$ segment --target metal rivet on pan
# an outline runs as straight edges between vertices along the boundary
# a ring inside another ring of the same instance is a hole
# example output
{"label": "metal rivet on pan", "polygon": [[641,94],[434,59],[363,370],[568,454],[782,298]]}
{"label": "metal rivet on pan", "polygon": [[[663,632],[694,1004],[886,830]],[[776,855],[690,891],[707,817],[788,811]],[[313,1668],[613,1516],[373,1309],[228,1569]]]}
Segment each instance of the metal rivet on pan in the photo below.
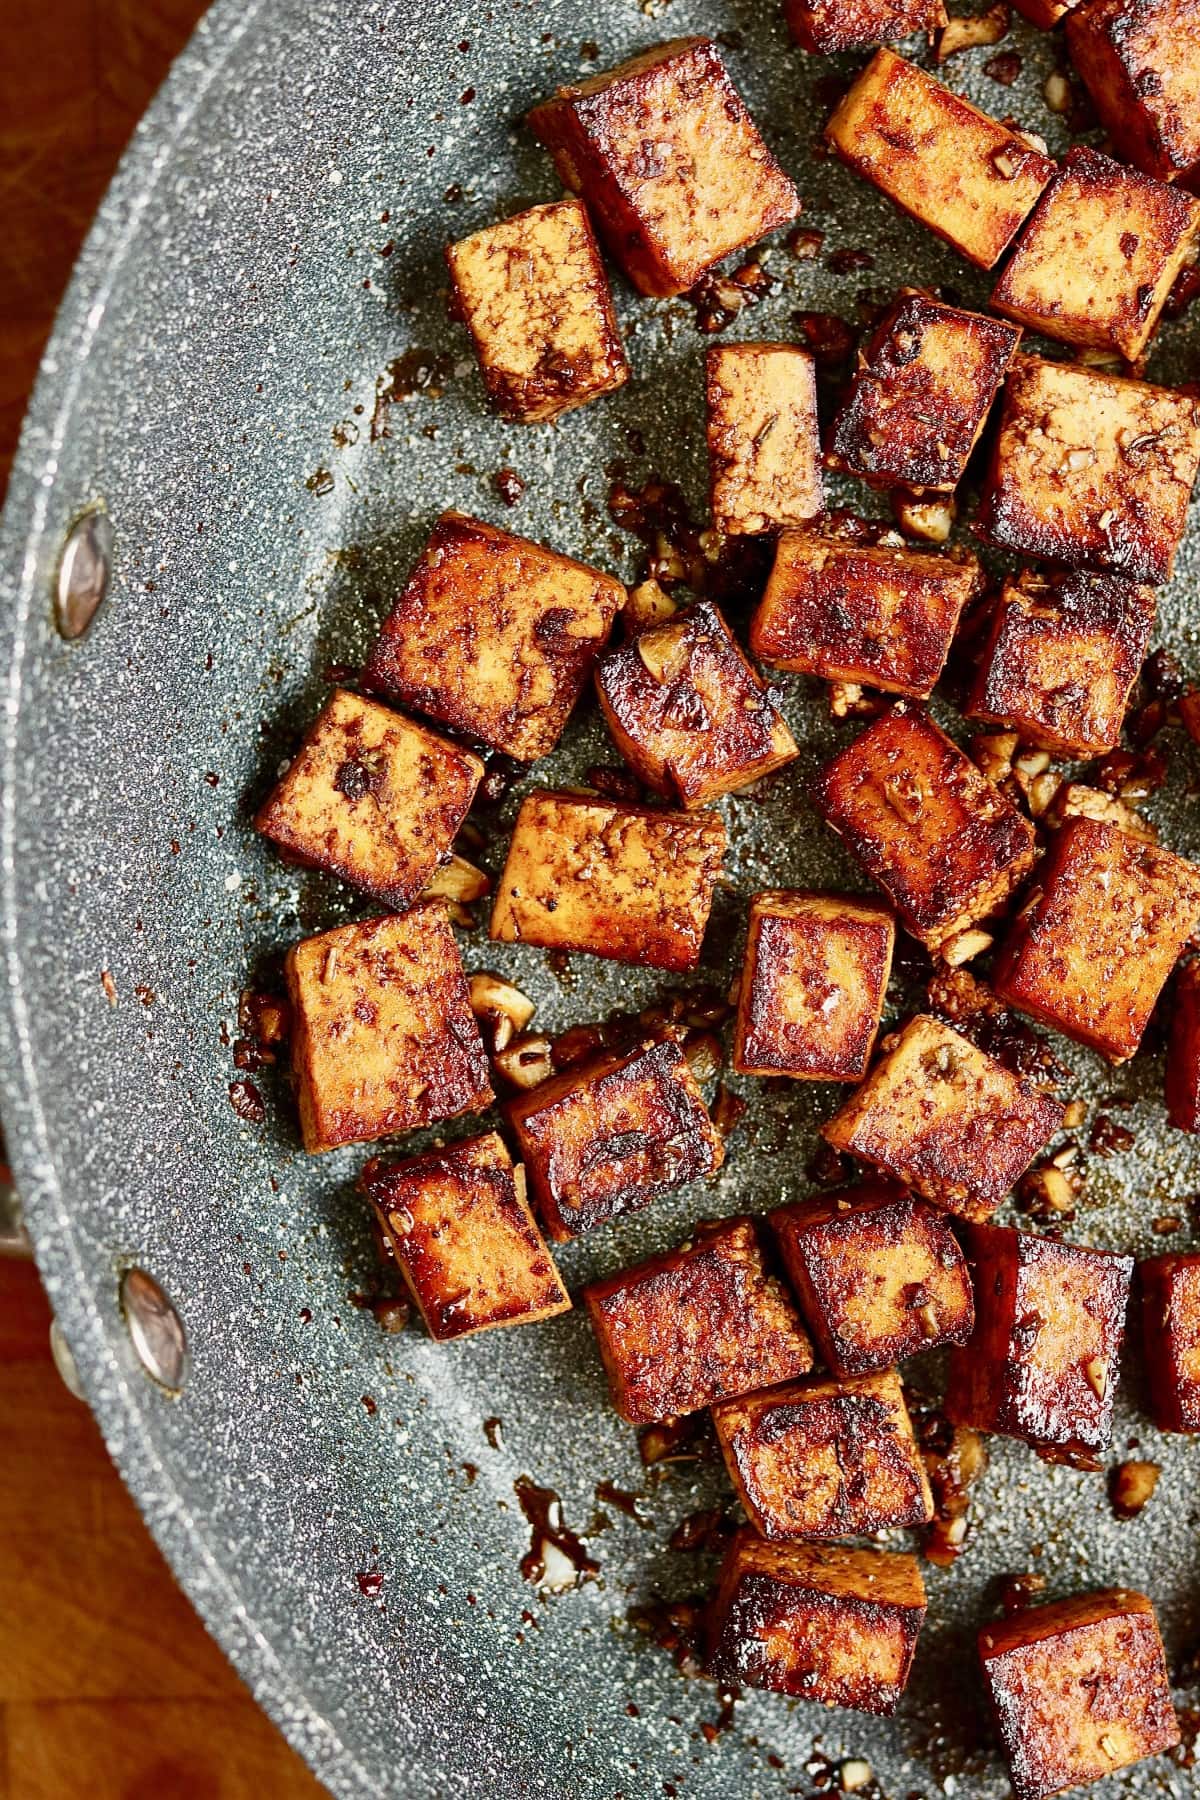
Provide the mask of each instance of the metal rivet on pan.
{"label": "metal rivet on pan", "polygon": [[68,640],[78,639],[86,632],[107,591],[111,571],[114,542],[113,527],[103,504],[98,502],[79,516],[68,533],[59,562],[54,597],[55,622],[61,635]]}
{"label": "metal rivet on pan", "polygon": [[120,1303],[134,1350],[146,1373],[169,1394],[178,1395],[185,1386],[189,1370],[189,1357],[185,1331],[178,1314],[158,1283],[141,1268],[131,1267],[124,1272],[120,1285]]}
{"label": "metal rivet on pan", "polygon": [[74,1356],[56,1319],[52,1319],[49,1331],[50,1349],[55,1366],[66,1388],[78,1400],[84,1401],[85,1397]]}

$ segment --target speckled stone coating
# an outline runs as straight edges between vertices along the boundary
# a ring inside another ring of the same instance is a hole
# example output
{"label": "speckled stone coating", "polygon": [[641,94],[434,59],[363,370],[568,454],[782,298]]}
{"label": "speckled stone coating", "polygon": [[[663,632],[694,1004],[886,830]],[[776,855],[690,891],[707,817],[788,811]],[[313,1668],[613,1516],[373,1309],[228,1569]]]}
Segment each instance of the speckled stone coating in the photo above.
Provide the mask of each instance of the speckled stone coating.
{"label": "speckled stone coating", "polygon": [[[871,1759],[885,1794],[1001,1799],[1008,1783],[980,1736],[970,1645],[1000,1572],[1040,1567],[1053,1595],[1122,1581],[1155,1596],[1173,1662],[1196,1634],[1195,1447],[1152,1430],[1130,1367],[1118,1398],[1116,1440],[1164,1463],[1159,1491],[1138,1521],[1116,1523],[1099,1476],[1040,1466],[1020,1444],[995,1442],[960,1565],[927,1572],[931,1606],[910,1692],[890,1723],[750,1694],[715,1746],[698,1734],[718,1703],[626,1622],[638,1600],[707,1587],[715,1564],[667,1552],[678,1519],[725,1492],[717,1464],[681,1464],[644,1502],[651,1530],[613,1509],[600,1530],[593,1484],[643,1485],[633,1435],[611,1412],[584,1313],[439,1349],[416,1329],[390,1339],[349,1298],[373,1280],[367,1209],[353,1188],[365,1151],[304,1159],[284,1082],[263,1074],[267,1124],[243,1124],[227,1101],[238,990],[263,955],[365,910],[327,878],[286,868],[251,830],[251,814],[325,692],[328,663],[358,664],[437,512],[456,505],[629,576],[635,562],[603,511],[611,458],[680,480],[701,517],[705,490],[702,339],[687,304],[616,295],[634,375],[627,389],[549,428],[515,429],[488,416],[466,335],[445,316],[442,242],[559,192],[550,164],[516,122],[550,88],[672,34],[740,31],[730,69],[832,249],[868,249],[875,266],[843,273],[772,250],[781,290],[725,334],[787,340],[794,308],[855,316],[857,293],[939,281],[979,307],[989,283],[812,146],[828,103],[814,85],[854,60],[810,61],[789,46],[779,10],[720,0],[418,6],[368,0],[220,0],[153,107],[102,209],[50,346],[13,481],[0,556],[0,665],[6,672],[0,813],[4,980],[0,1043],[4,1117],[45,1282],[114,1456],[187,1590],[264,1705],[337,1796],[612,1796],[764,1799],[807,1788],[810,1748]],[[751,1108],[715,1187],[693,1184],[561,1252],[571,1288],[680,1240],[694,1219],[802,1198],[816,1127],[838,1095],[734,1080]],[[735,966],[747,895],[763,887],[863,886],[801,796],[817,765],[846,735],[796,680],[782,701],[803,752],[761,798],[725,800],[733,853],[709,938],[707,974],[723,983]],[[1069,1236],[1142,1254],[1194,1245],[1186,1197],[1200,1188],[1200,1143],[1166,1130],[1154,1056],[1117,1074],[1070,1050],[1082,1093],[1132,1093],[1133,1152],[1089,1163],[1089,1201]],[[577,957],[561,977],[537,951],[489,945],[480,930],[462,937],[468,965],[506,970],[538,1000],[537,1024],[553,1030],[663,991],[669,979]],[[116,527],[115,580],[88,636],[68,645],[53,633],[49,595],[62,532],[80,507],[102,495]],[[186,1320],[194,1363],[186,1393],[172,1403],[138,1372],[116,1306],[119,1271],[134,1259],[159,1278]],[[601,1569],[579,1590],[540,1600],[517,1568],[529,1536],[512,1488],[520,1473],[558,1489]],[[1009,38],[1026,65],[1011,89],[984,74],[987,49],[953,59],[943,75],[998,115],[1013,111],[1061,152],[1065,134],[1040,97],[1055,50],[1024,26]],[[1191,538],[1163,600],[1161,635],[1200,674],[1193,603],[1200,547],[1195,507]],[[1152,807],[1174,849],[1200,854],[1193,755],[1178,738],[1172,787]],[[556,784],[613,758],[590,709],[529,781]],[[1194,1775],[1163,1759],[1096,1790],[1098,1797],[1190,1794]],[[1197,317],[1166,327],[1150,379],[1200,376]],[[390,364],[415,349],[434,377],[413,399],[388,401]],[[502,507],[490,475],[507,463],[528,483],[519,506]],[[831,482],[832,503],[880,510],[862,486]],[[365,1598],[355,1573],[376,1568],[383,1591]],[[505,1421],[500,1449],[484,1438],[489,1415]],[[1151,1229],[1167,1213],[1185,1221],[1168,1239]]]}

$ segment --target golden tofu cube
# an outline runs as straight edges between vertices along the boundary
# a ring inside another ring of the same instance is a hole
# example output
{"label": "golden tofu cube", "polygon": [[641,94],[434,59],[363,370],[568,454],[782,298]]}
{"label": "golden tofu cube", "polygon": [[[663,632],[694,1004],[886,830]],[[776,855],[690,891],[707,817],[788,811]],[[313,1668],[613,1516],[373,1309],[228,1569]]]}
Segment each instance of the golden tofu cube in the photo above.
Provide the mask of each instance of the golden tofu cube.
{"label": "golden tofu cube", "polygon": [[447,1341],[500,1326],[534,1322],[569,1310],[571,1302],[549,1252],[536,1227],[524,1193],[523,1171],[514,1165],[500,1136],[491,1133],[400,1161],[367,1163],[360,1185],[372,1203],[378,1224],[433,1339]]}
{"label": "golden tofu cube", "polygon": [[1170,579],[1200,459],[1200,402],[1186,395],[1085,367],[1021,355],[1008,376],[979,522],[983,535],[999,546],[1074,567],[1089,567],[1147,584]]}
{"label": "golden tofu cube", "polygon": [[815,805],[861,865],[886,892],[907,929],[932,951],[1003,905],[1036,860],[1034,831],[1008,799],[918,707],[901,701],[822,768],[814,789]]}
{"label": "golden tofu cube", "polygon": [[1187,941],[1200,924],[1200,867],[1109,823],[1076,816],[1055,833],[1035,893],[1016,919],[997,957],[992,987],[1003,1002],[1100,1052],[1115,1064],[1128,1060],[1137,1049],[1156,1002]]}
{"label": "golden tofu cube", "polygon": [[960,481],[1021,339],[1019,327],[947,305],[924,293],[906,293],[885,313],[859,356],[848,394],[828,433],[825,461],[830,468],[856,474],[876,485],[951,493]]}
{"label": "golden tofu cube", "polygon": [[687,1244],[583,1288],[616,1411],[630,1424],[650,1423],[701,1410],[729,1397],[784,1383],[812,1368],[812,1347],[789,1295],[767,1266],[755,1223],[746,1217],[699,1224]]}
{"label": "golden tofu cube", "polygon": [[932,1498],[897,1374],[892,1370],[845,1381],[812,1378],[763,1393],[727,1400],[713,1408],[713,1424],[730,1477],[752,1524],[765,1539],[838,1538],[927,1523],[933,1515]]}
{"label": "golden tofu cube", "polygon": [[785,0],[784,13],[793,40],[810,54],[827,55],[901,41],[916,34],[938,31],[948,23],[943,0],[855,0],[849,5],[846,0]]}
{"label": "golden tofu cube", "polygon": [[1193,1134],[1200,1133],[1200,962],[1192,961],[1180,966],[1175,982],[1174,1003],[1171,1009],[1169,1046],[1166,1061],[1164,1097],[1169,1121],[1174,1128]]}
{"label": "golden tofu cube", "polygon": [[711,478],[711,510],[716,529],[730,535],[759,533],[808,520],[822,512],[823,502],[814,358],[805,351],[787,344],[754,342],[713,346],[706,358],[707,439]]}
{"label": "golden tofu cube", "polygon": [[504,418],[529,423],[551,420],[623,385],[629,375],[606,275],[586,211],[578,200],[571,198],[527,210],[446,247],[455,308],[470,331],[489,397]]}
{"label": "golden tofu cube", "polygon": [[885,49],[880,49],[837,107],[825,130],[827,139],[844,162],[874,184],[900,208],[946,240],[969,261],[986,270],[993,267],[1018,231],[1054,170],[1055,164],[1024,134],[987,116],[923,70]]}
{"label": "golden tofu cube", "polygon": [[276,843],[290,858],[326,870],[400,910],[421,893],[438,864],[445,859],[470,806],[483,771],[483,763],[470,752],[374,702],[338,688],[320,712],[297,755],[255,816],[255,828]]}
{"label": "golden tofu cube", "polygon": [[522,802],[495,897],[490,926],[492,940],[533,944],[542,948],[582,951],[620,961],[683,972],[696,967],[726,846],[725,826],[717,813],[682,814],[537,789]]}
{"label": "golden tofu cube", "polygon": [[1200,1434],[1200,1253],[1170,1255],[1149,1259],[1138,1265],[1142,1302],[1141,1312],[1144,1353],[1152,1416],[1160,1430],[1177,1433]]}
{"label": "golden tofu cube", "polygon": [[687,37],[645,51],[611,71],[562,88],[528,115],[531,129],[551,153],[565,187],[583,196],[611,255],[642,294],[670,296],[687,290],[715,263],[797,216],[801,203],[794,186],[772,156],[730,79],[716,44],[702,37]]}
{"label": "golden tofu cube", "polygon": [[1121,156],[1149,174],[1166,181],[1181,180],[1191,188],[1200,180],[1200,0],[1096,0],[1086,0],[1071,13],[1066,30],[1068,51],[1101,120]]}
{"label": "golden tofu cube", "polygon": [[1194,259],[1200,226],[1200,202],[1177,189],[1118,163],[1090,147],[1074,147],[1041,197],[991,298],[993,308],[1030,329],[1068,343],[1116,352],[1130,362],[1139,359],[1154,335],[1176,276]]}
{"label": "golden tofu cube", "polygon": [[549,1079],[507,1103],[505,1111],[519,1147],[539,1215],[551,1239],[562,1242],[648,1204],[658,1195],[719,1169],[724,1152],[686,1057],[676,1042],[648,1042],[626,1057],[611,1052]]}
{"label": "golden tofu cube", "polygon": [[796,757],[798,748],[760,678],[746,660],[720,613],[709,602],[700,602],[643,631],[598,659],[594,678],[602,711],[617,748],[643,783],[689,809],[707,805],[721,795],[749,785]]}
{"label": "golden tofu cube", "polygon": [[449,511],[436,523],[423,556],[389,614],[367,664],[366,683],[451,728],[522,761],[531,761],[553,750],[627,596],[622,583],[590,567],[480,521]]}
{"label": "golden tofu cube", "polygon": [[444,904],[427,900],[405,913],[348,925],[302,941],[290,951],[285,969],[292,1012],[291,1044],[304,1148],[311,1153],[372,1140],[484,1108],[492,1099],[487,1056],[469,1003],[467,983]]}

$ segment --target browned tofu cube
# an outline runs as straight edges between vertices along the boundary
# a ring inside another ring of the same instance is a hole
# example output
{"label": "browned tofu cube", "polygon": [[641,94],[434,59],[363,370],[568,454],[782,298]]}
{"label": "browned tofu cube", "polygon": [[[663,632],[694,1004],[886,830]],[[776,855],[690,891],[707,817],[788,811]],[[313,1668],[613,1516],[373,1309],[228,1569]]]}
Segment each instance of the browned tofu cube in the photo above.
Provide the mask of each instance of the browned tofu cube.
{"label": "browned tofu cube", "polygon": [[1072,344],[1113,351],[1132,363],[1141,356],[1154,334],[1176,277],[1194,257],[1200,225],[1200,202],[1179,190],[1123,165],[1087,146],[1071,149],[1026,226],[989,303],[997,310],[1032,330]]}
{"label": "browned tofu cube", "polygon": [[1086,0],[1073,11],[1067,25],[1067,46],[1073,63],[1085,83],[1097,113],[1120,154],[1139,168],[1166,181],[1180,180],[1192,187],[1200,180],[1200,0]]}
{"label": "browned tofu cube", "polygon": [[979,566],[972,558],[957,559],[900,548],[859,544],[815,531],[788,530],[780,535],[769,580],[750,627],[750,647],[767,664],[829,680],[861,683],[889,692],[922,698],[929,695],[944,667],[962,610],[981,582]]}
{"label": "browned tofu cube", "polygon": [[432,1337],[447,1341],[498,1326],[533,1322],[569,1310],[571,1302],[550,1254],[537,1229],[525,1197],[522,1169],[514,1167],[501,1137],[492,1133],[397,1162],[370,1161],[363,1173],[362,1186],[373,1206],[380,1227]]}
{"label": "browned tofu cube", "polygon": [[291,1045],[304,1147],[311,1153],[383,1137],[484,1108],[492,1098],[488,1059],[469,1002],[466,978],[444,904],[435,900],[417,904],[408,913],[348,925],[300,942],[287,958],[287,982],[292,1011]]}
{"label": "browned tofu cube", "polygon": [[907,1682],[927,1605],[919,1563],[910,1555],[816,1544],[767,1542],[748,1527],[738,1532],[727,1554],[710,1609],[709,1672],[723,1683],[768,1688],[808,1700],[879,1714],[893,1713]]}
{"label": "browned tofu cube", "polygon": [[1166,1255],[1144,1261],[1138,1265],[1142,1299],[1142,1336],[1152,1415],[1160,1430],[1181,1433],[1200,1433],[1200,1253]]}
{"label": "browned tofu cube", "polygon": [[945,1411],[953,1422],[1023,1440],[1049,1460],[1077,1462],[1089,1467],[1108,1446],[1134,1258],[991,1225],[969,1225],[964,1244],[973,1273],[976,1302],[976,1330],[967,1344],[952,1351]]}
{"label": "browned tofu cube", "polygon": [[725,826],[717,813],[682,814],[537,789],[522,802],[495,897],[490,926],[492,940],[527,943],[550,949],[574,950],[651,967],[687,972],[697,964],[726,845]]}
{"label": "browned tofu cube", "polygon": [[897,1035],[884,1041],[883,1052],[868,1079],[821,1130],[828,1143],[901,1181],[943,1209],[969,1219],[987,1219],[1062,1123],[1063,1108],[1059,1103],[933,1016],[917,1015]]}
{"label": "browned tofu cube", "polygon": [[732,1064],[742,1073],[810,1080],[858,1081],[865,1074],[879,1026],[894,950],[895,928],[890,914],[881,906],[846,896],[772,890],[752,897],[745,957],[740,980]]}
{"label": "browned tofu cube", "polygon": [[1078,365],[1020,356],[1008,376],[980,517],[982,534],[997,545],[1068,566],[1095,568],[1138,582],[1161,583],[1169,579],[1186,524],[1189,501],[1200,460],[1200,403],[1189,396]]}
{"label": "browned tofu cube", "polygon": [[387,616],[365,671],[367,683],[446,725],[519,760],[531,761],[553,750],[626,596],[622,583],[583,564],[480,521],[450,511],[438,521],[408,585]]}
{"label": "browned tofu cube", "polygon": [[421,894],[438,863],[448,856],[483,772],[483,764],[473,754],[374,702],[342,690],[335,690],[315,721],[294,760],[256,815],[254,826],[294,859],[326,870],[399,909]]}
{"label": "browned tofu cube", "polygon": [[1112,1588],[1026,1609],[982,1627],[977,1641],[993,1716],[1008,1762],[1016,1800],[1037,1800],[1085,1785],[1178,1744],[1180,1735],[1171,1697],[1164,1652],[1152,1604],[1143,1594]]}
{"label": "browned tofu cube", "polygon": [[609,1053],[550,1079],[507,1103],[505,1110],[519,1147],[539,1215],[551,1239],[563,1241],[644,1206],[661,1193],[719,1169],[724,1151],[685,1056],[676,1042],[646,1043],[628,1057]]}
{"label": "browned tofu cube", "polygon": [[1191,961],[1178,970],[1170,1022],[1170,1036],[1165,1075],[1165,1098],[1169,1122],[1177,1129],[1193,1134],[1200,1133],[1200,962]]}
{"label": "browned tofu cube", "polygon": [[705,806],[723,794],[749,785],[797,756],[797,747],[763,683],[743,655],[720,613],[709,602],[699,602],[606,652],[596,664],[595,679],[601,709],[617,747],[644,784],[689,808]]}
{"label": "browned tofu cube", "polygon": [[947,25],[947,16],[943,0],[784,0],[785,18],[794,41],[810,54],[824,55],[868,48],[885,43],[894,43],[921,32],[933,32]]}
{"label": "browned tofu cube", "polygon": [[1001,906],[1033,865],[1036,853],[1033,829],[1012,803],[918,707],[901,701],[824,766],[813,789],[815,805],[861,865],[886,892],[907,929],[933,951]]}
{"label": "browned tofu cube", "polygon": [[1200,868],[1171,852],[1107,823],[1077,816],[1055,833],[1034,895],[1015,920],[996,960],[992,986],[1001,1000],[1120,1063],[1135,1053],[1158,997],[1185,944],[1200,923]]}
{"label": "browned tofu cube", "polygon": [[881,48],[836,108],[825,135],[839,156],[907,213],[945,239],[969,261],[987,270],[993,267],[1008,246],[1054,171],[1054,164],[1026,135],[984,114],[919,67]]}
{"label": "browned tofu cube", "polygon": [[928,1523],[933,1513],[932,1499],[897,1375],[890,1371],[849,1380],[813,1379],[722,1402],[713,1409],[713,1424],[730,1477],[752,1524],[766,1539],[839,1538]]}
{"label": "browned tofu cube", "polygon": [[695,1412],[729,1397],[789,1381],[812,1369],[812,1345],[780,1280],[769,1270],[755,1223],[745,1217],[696,1226],[692,1239],[679,1248],[589,1285],[583,1289],[616,1410],[628,1423],[641,1424]]}
{"label": "browned tofu cube", "polygon": [[904,293],[879,322],[858,360],[848,393],[825,442],[827,466],[858,475],[874,484],[950,493],[959,483],[1020,342],[1020,328],[947,305],[922,292]]}
{"label": "browned tofu cube", "polygon": [[949,1224],[938,1212],[900,1187],[884,1182],[872,1182],[777,1208],[769,1214],[787,1274],[825,1362],[842,1379],[892,1367],[904,1359],[947,1342],[964,1342],[974,1327],[974,1302],[965,1260]]}
{"label": "browned tofu cube", "polygon": [[680,38],[641,53],[615,69],[563,88],[529,114],[529,125],[551,153],[563,184],[583,197],[612,256],[641,293],[666,296],[686,291],[713,264],[795,217],[801,209],[798,193],[769,151],[731,81],[717,46],[703,37]]}
{"label": "browned tofu cube", "polygon": [[1013,728],[1024,742],[1067,757],[1087,759],[1103,755],[1117,744],[1130,693],[1147,650],[1156,610],[1154,590],[1116,577],[1082,572],[1046,575],[1028,569],[1006,582],[994,606],[964,710],[966,717]]}
{"label": "browned tofu cube", "polygon": [[823,503],[814,359],[807,352],[792,345],[756,342],[713,346],[706,360],[707,439],[711,478],[711,507],[715,528],[729,535],[755,534],[805,521],[821,513]]}
{"label": "browned tofu cube", "polygon": [[623,385],[629,375],[606,275],[586,211],[578,199],[534,207],[446,247],[454,307],[470,331],[489,397],[504,418],[523,422],[547,421]]}

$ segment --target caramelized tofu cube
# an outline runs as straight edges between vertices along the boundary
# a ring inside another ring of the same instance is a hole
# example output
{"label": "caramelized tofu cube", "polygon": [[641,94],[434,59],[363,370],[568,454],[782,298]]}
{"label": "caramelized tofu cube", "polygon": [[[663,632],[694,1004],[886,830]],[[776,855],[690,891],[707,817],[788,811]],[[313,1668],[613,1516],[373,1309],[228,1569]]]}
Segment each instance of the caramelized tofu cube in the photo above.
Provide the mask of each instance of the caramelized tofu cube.
{"label": "caramelized tofu cube", "polygon": [[527,1205],[521,1168],[515,1168],[499,1135],[492,1133],[395,1163],[369,1162],[361,1186],[371,1201],[382,1232],[432,1337],[447,1341],[499,1326],[533,1322],[571,1309],[569,1297]]}
{"label": "caramelized tofu cube", "polygon": [[1138,1264],[1142,1298],[1142,1333],[1152,1415],[1160,1430],[1179,1433],[1200,1433],[1200,1253],[1164,1255]]}
{"label": "caramelized tofu cube", "polygon": [[805,1699],[882,1715],[894,1712],[907,1682],[927,1604],[919,1565],[912,1555],[816,1544],[767,1542],[748,1527],[737,1533],[724,1562],[710,1609],[709,1672],[724,1684],[767,1688]]}
{"label": "caramelized tofu cube", "polygon": [[793,40],[810,54],[827,55],[901,41],[917,33],[938,31],[948,23],[943,0],[785,0],[784,13]]}
{"label": "caramelized tofu cube", "polygon": [[1200,403],[1184,394],[1080,366],[1021,355],[1008,376],[980,517],[982,534],[1001,547],[1075,567],[1089,567],[1147,584],[1168,581],[1186,524],[1189,501],[1200,460]]}
{"label": "caramelized tofu cube", "polygon": [[768,1214],[788,1276],[824,1361],[842,1379],[889,1368],[909,1357],[947,1342],[964,1342],[974,1327],[974,1302],[965,1260],[948,1222],[932,1208],[900,1187],[882,1181],[783,1206]]}
{"label": "caramelized tofu cube", "polygon": [[698,1411],[726,1398],[789,1381],[812,1369],[812,1345],[781,1282],[768,1268],[754,1221],[736,1218],[696,1227],[694,1238],[680,1248],[588,1285],[583,1291],[617,1411],[630,1424],[648,1423]]}
{"label": "caramelized tofu cube", "polygon": [[1037,1800],[1085,1785],[1178,1744],[1180,1735],[1171,1697],[1164,1652],[1152,1604],[1143,1594],[1112,1588],[1030,1608],[982,1627],[978,1642],[984,1677],[995,1722],[1009,1765],[1016,1800]]}
{"label": "caramelized tofu cube", "polygon": [[797,746],[759,676],[747,662],[720,613],[709,602],[698,602],[607,652],[596,665],[595,681],[602,712],[618,749],[644,784],[689,808],[703,807],[723,794],[749,785],[797,756]]}
{"label": "caramelized tofu cube", "polygon": [[900,702],[823,767],[814,788],[815,805],[868,874],[884,889],[907,929],[932,951],[1002,906],[1033,864],[1036,853],[1033,827],[919,707]]}
{"label": "caramelized tofu cube", "polygon": [[722,1402],[713,1409],[713,1424],[730,1477],[752,1524],[767,1539],[838,1538],[927,1523],[933,1515],[932,1499],[897,1375],[891,1371],[847,1380],[813,1379]]}
{"label": "caramelized tofu cube", "polygon": [[1021,330],[995,319],[944,304],[923,293],[905,293],[882,318],[858,360],[848,394],[829,432],[826,448],[827,466],[861,476],[874,484],[951,493],[961,479],[1020,341]]}
{"label": "caramelized tofu cube", "polygon": [[724,1152],[688,1063],[677,1042],[647,1043],[627,1057],[610,1053],[552,1078],[507,1103],[505,1111],[517,1141],[540,1218],[552,1240],[563,1241],[646,1205],[661,1193],[719,1169]]}
{"label": "caramelized tofu cube", "polygon": [[894,948],[895,928],[890,914],[880,905],[843,896],[770,890],[752,897],[746,951],[740,982],[732,1064],[739,1072],[811,1080],[857,1081],[865,1074],[880,1022]]}
{"label": "caramelized tofu cube", "polygon": [[717,813],[682,814],[536,789],[521,804],[503,873],[497,886],[490,927],[492,940],[533,944],[542,948],[583,951],[619,961],[683,972],[696,967],[726,846],[725,826]]}
{"label": "caramelized tofu cube", "polygon": [[795,217],[801,209],[798,193],[769,151],[731,81],[717,46],[703,37],[679,38],[640,54],[611,71],[563,88],[529,114],[530,127],[551,153],[564,186],[583,197],[610,252],[635,287],[645,294],[667,296],[684,292],[713,264]]}
{"label": "caramelized tofu cube", "polygon": [[1009,245],[1054,171],[1055,164],[1021,132],[989,117],[915,65],[881,48],[836,108],[824,134],[841,159],[876,186],[901,209],[945,239],[969,261],[984,269],[992,268]]}
{"label": "caramelized tofu cube", "polygon": [[928,697],[944,667],[963,607],[973,596],[980,582],[979,563],[905,549],[857,544],[815,531],[786,530],[780,536],[765,592],[750,627],[752,653],[770,665],[835,681],[862,683],[887,692],[921,698]]}
{"label": "caramelized tofu cube", "polygon": [[291,950],[285,966],[292,1013],[291,1044],[304,1146],[310,1154],[383,1137],[484,1108],[492,1098],[487,1057],[469,1002],[467,983],[445,908],[439,901],[425,901],[402,916],[390,916],[348,925],[302,941]]}
{"label": "caramelized tofu cube", "polygon": [[1121,156],[1149,174],[1166,181],[1181,180],[1191,188],[1200,180],[1200,0],[1093,0],[1086,0],[1073,11],[1067,26],[1067,50],[1087,89],[1096,111]]}
{"label": "caramelized tofu cube", "polygon": [[623,385],[629,374],[605,272],[586,211],[578,200],[570,198],[527,210],[446,247],[454,305],[471,334],[489,397],[504,418],[527,423],[547,421]]}
{"label": "caramelized tofu cube", "polygon": [[952,1351],[945,1413],[955,1423],[1023,1440],[1048,1460],[1078,1462],[1087,1467],[1108,1447],[1133,1258],[990,1225],[972,1225],[966,1229],[965,1246],[974,1276],[977,1324],[969,1343]]}
{"label": "caramelized tofu cube", "polygon": [[1171,1012],[1169,1048],[1166,1061],[1165,1098],[1169,1121],[1177,1129],[1194,1134],[1200,1133],[1200,963],[1192,961],[1179,969],[1175,985],[1174,1004]]}
{"label": "caramelized tofu cube", "polygon": [[1136,1052],[1156,1001],[1186,943],[1200,923],[1200,867],[1111,824],[1079,816],[1068,821],[1054,836],[1036,891],[1014,923],[998,957],[992,982],[1000,1000],[1101,1052],[1112,1062],[1124,1062]]}
{"label": "caramelized tofu cube", "polygon": [[711,476],[711,508],[715,527],[728,535],[755,534],[805,521],[820,513],[823,508],[814,359],[805,351],[784,343],[741,343],[710,347],[706,361],[707,438]]}
{"label": "caramelized tofu cube", "polygon": [[965,710],[966,717],[1009,727],[1019,732],[1021,741],[1066,757],[1089,759],[1105,754],[1117,744],[1130,693],[1146,653],[1156,613],[1154,590],[1116,577],[1077,572],[1047,576],[1027,570],[1006,582],[994,608]]}
{"label": "caramelized tofu cube", "polygon": [[1063,1109],[1059,1103],[936,1018],[920,1014],[883,1045],[883,1052],[868,1079],[821,1130],[829,1144],[891,1175],[943,1209],[969,1219],[987,1219],[1061,1125]]}
{"label": "caramelized tofu cube", "polygon": [[622,583],[581,563],[464,515],[448,512],[438,521],[409,583],[389,613],[366,667],[367,683],[457,731],[524,762],[552,751],[603,647],[626,596]]}
{"label": "caramelized tofu cube", "polygon": [[991,298],[993,308],[1032,330],[1072,344],[1112,351],[1132,362],[1141,356],[1154,334],[1176,277],[1194,257],[1200,225],[1200,201],[1085,146],[1073,148],[1039,201]]}

